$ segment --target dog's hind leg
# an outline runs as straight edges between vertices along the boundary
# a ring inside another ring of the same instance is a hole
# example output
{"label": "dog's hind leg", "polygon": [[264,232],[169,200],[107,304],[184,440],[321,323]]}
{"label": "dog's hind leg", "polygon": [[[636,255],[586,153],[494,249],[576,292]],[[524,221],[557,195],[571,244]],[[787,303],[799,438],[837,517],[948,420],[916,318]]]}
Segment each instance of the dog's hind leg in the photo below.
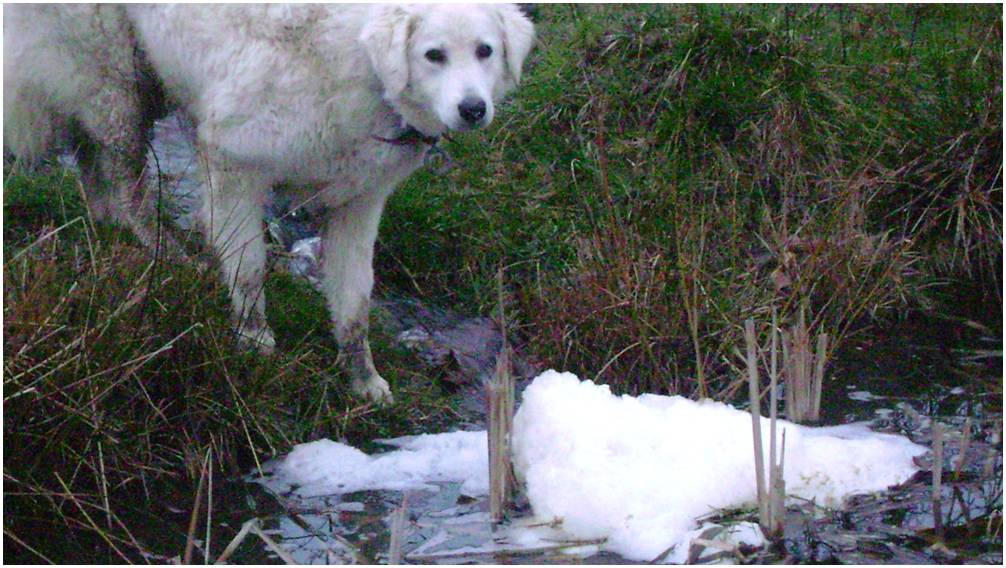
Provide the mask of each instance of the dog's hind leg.
{"label": "dog's hind leg", "polygon": [[143,245],[152,250],[162,245],[160,250],[169,256],[184,257],[184,251],[162,223],[156,207],[159,196],[152,192],[146,182],[144,167],[146,154],[147,138],[141,119],[140,109],[131,95],[111,90],[100,95],[104,102],[94,111],[87,109],[80,118],[84,133],[78,137],[77,155],[81,169],[81,178],[87,192],[90,209],[96,220],[110,220],[129,228]]}
{"label": "dog's hind leg", "polygon": [[91,215],[98,221],[110,221],[131,229],[143,245],[148,246],[156,244],[148,234],[133,220],[135,212],[125,197],[141,191],[143,178],[142,161],[143,138],[139,130],[138,109],[127,93],[110,92],[99,98],[111,105],[85,109],[78,118],[73,138],[80,171],[81,182],[86,194]]}
{"label": "dog's hind leg", "polygon": [[230,291],[234,322],[239,339],[251,344],[263,353],[270,353],[275,347],[274,336],[266,321],[265,310],[264,282],[266,267],[266,246],[263,227],[264,201],[269,188],[268,182],[254,172],[229,167],[218,161],[210,170],[210,186],[205,197],[201,217],[202,227],[221,264],[222,276]]}
{"label": "dog's hind leg", "polygon": [[179,244],[160,225],[156,206],[159,196],[150,193],[144,179],[151,110],[144,105],[146,85],[141,85],[140,63],[131,27],[118,7],[103,5],[87,8],[74,20],[90,57],[86,60],[71,60],[69,68],[80,77],[80,91],[72,99],[72,114],[82,179],[92,213],[99,220],[109,219],[131,229],[141,243],[153,251],[160,244],[168,255],[185,256]]}
{"label": "dog's hind leg", "polygon": [[368,339],[370,297],[373,285],[373,252],[385,196],[364,196],[332,210],[322,239],[322,285],[333,321],[335,335],[350,375],[354,392],[373,401],[391,404],[393,400],[389,385],[378,373],[373,362]]}

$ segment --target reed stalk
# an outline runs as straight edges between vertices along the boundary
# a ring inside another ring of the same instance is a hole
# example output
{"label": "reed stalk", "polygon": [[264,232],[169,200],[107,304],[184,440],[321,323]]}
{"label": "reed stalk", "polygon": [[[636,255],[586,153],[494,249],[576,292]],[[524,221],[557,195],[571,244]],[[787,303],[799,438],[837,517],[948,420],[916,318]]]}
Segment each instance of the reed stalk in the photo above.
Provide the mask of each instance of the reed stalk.
{"label": "reed stalk", "polygon": [[817,421],[820,417],[820,404],[829,340],[828,334],[822,333],[817,335],[816,348],[811,352],[811,335],[806,319],[807,306],[805,302],[799,309],[797,320],[788,333],[782,332],[783,341],[784,379],[786,387],[786,415],[791,421],[803,423]]}
{"label": "reed stalk", "polygon": [[503,344],[498,356],[494,376],[486,385],[487,397],[489,473],[490,479],[490,518],[497,523],[504,519],[511,495],[513,477],[510,456],[510,441],[514,408],[514,382],[510,367],[510,355],[507,337],[503,292],[503,274],[501,268],[497,274],[500,314],[500,327],[503,338]]}
{"label": "reed stalk", "polygon": [[932,493],[931,497],[934,523],[934,531],[938,539],[942,541],[944,532],[943,526],[941,500],[942,482],[943,452],[943,426],[934,420],[932,424],[933,450],[934,455],[932,469]]}
{"label": "reed stalk", "polygon": [[753,320],[749,319],[745,321],[745,336],[747,352],[747,364],[751,415],[756,479],[756,489],[760,523],[764,526],[768,526],[768,504],[765,493],[764,460],[760,423],[760,394],[757,364],[757,347]]}
{"label": "reed stalk", "polygon": [[745,339],[747,350],[747,364],[755,466],[756,488],[759,516],[759,523],[764,533],[770,537],[780,536],[782,532],[782,522],[785,511],[785,486],[783,465],[785,450],[785,430],[782,434],[781,449],[777,445],[776,437],[777,427],[778,400],[777,391],[778,357],[777,317],[773,310],[773,326],[771,332],[770,375],[770,427],[768,479],[766,484],[762,435],[760,424],[760,390],[757,363],[759,356],[759,350],[755,334],[753,320],[749,319],[745,322]]}

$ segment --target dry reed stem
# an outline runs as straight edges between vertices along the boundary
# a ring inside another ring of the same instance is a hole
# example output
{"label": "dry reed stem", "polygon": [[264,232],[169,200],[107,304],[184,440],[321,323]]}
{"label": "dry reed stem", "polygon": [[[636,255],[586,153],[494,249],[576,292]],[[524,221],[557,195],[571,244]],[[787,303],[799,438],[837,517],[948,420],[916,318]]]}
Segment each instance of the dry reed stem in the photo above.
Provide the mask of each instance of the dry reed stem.
{"label": "dry reed stem", "polygon": [[[195,544],[195,532],[198,521],[202,498],[208,474],[209,463],[211,456],[211,449],[207,448],[206,454],[200,472],[200,476],[195,497],[187,533],[186,544],[183,556],[183,564],[191,564],[192,554]],[[205,554],[208,559],[208,552]]]}
{"label": "dry reed stem", "polygon": [[212,448],[207,448],[208,474],[208,480],[206,506],[207,506],[206,525],[205,539],[203,548],[204,552],[204,564],[208,564],[211,557],[211,534],[213,506],[213,457]]}
{"label": "dry reed stem", "polygon": [[22,256],[35,247],[44,241],[56,235],[65,229],[83,219],[82,217],[76,217],[57,228],[53,229],[37,238],[33,242],[16,253],[4,263],[4,267],[11,265],[15,262]]}
{"label": "dry reed stem", "polygon": [[747,364],[749,385],[750,409],[752,420],[752,428],[756,477],[756,489],[760,520],[763,525],[767,525],[767,502],[765,494],[764,463],[760,423],[760,394],[757,364],[757,347],[754,329],[754,321],[748,318],[745,322],[745,336],[747,351]]}
{"label": "dry reed stem", "polygon": [[769,533],[775,535],[781,535],[783,517],[785,510],[785,482],[783,476],[783,464],[785,444],[785,429],[782,434],[783,438],[781,453],[777,460],[777,445],[778,395],[778,369],[777,365],[778,353],[778,329],[777,312],[773,307],[772,317],[770,363],[770,446],[768,524]]}
{"label": "dry reed stem", "polygon": [[784,428],[781,435],[781,440],[779,461],[771,466],[770,475],[772,479],[772,486],[770,489],[770,519],[771,533],[777,536],[782,536],[783,528],[783,522],[785,514],[785,497],[786,493],[785,486],[784,470],[786,439],[786,432]]}
{"label": "dry reed stem", "polygon": [[489,434],[488,438],[489,450],[490,496],[490,516],[494,523],[503,521],[510,496],[510,467],[509,450],[510,422],[509,418],[512,398],[508,394],[512,388],[512,379],[505,369],[507,356],[501,352],[497,369],[497,374],[493,381],[487,386],[489,410]]}
{"label": "dry reed stem", "polygon": [[266,545],[271,550],[286,564],[294,565],[299,564],[292,556],[259,527],[260,518],[254,518],[245,522],[242,527],[215,562],[215,564],[224,564],[246,538],[248,534],[253,534],[259,537]]}
{"label": "dry reed stem", "polygon": [[112,527],[111,511],[108,488],[108,479],[106,473],[103,443],[99,439],[96,444],[98,452],[98,483],[102,500],[106,513],[106,522],[109,529],[113,528]]}
{"label": "dry reed stem", "polygon": [[776,440],[778,399],[777,392],[777,352],[778,348],[777,329],[777,316],[773,309],[773,326],[771,332],[770,375],[770,429],[768,479],[766,484],[762,436],[760,425],[760,393],[757,363],[759,356],[759,350],[755,334],[753,320],[749,319],[745,321],[745,339],[747,350],[747,361],[753,442],[755,457],[756,490],[760,525],[765,534],[770,537],[781,535],[783,518],[785,511],[785,486],[783,465],[785,448],[785,430],[782,434],[782,446],[778,461]]}
{"label": "dry reed stem", "polygon": [[[685,304],[685,310],[687,317],[689,334],[691,339],[694,352],[696,367],[697,395],[700,399],[706,397],[707,393],[705,377],[703,365],[703,358],[699,333],[698,290],[698,285],[693,282],[697,279],[697,274],[692,276],[693,284],[689,292],[685,283],[689,278],[682,275],[682,287],[686,288],[682,293],[682,298]],[[694,297],[689,296],[694,293]]]}
{"label": "dry reed stem", "polygon": [[815,352],[811,350],[811,335],[806,319],[806,302],[799,309],[797,322],[792,326],[789,333],[782,332],[783,341],[784,379],[786,386],[786,413],[788,418],[795,422],[818,421],[820,414],[820,404],[829,337],[826,333],[818,334]]}
{"label": "dry reed stem", "polygon": [[505,516],[512,489],[512,468],[510,458],[510,442],[514,405],[514,383],[510,367],[510,354],[506,336],[507,332],[503,296],[503,274],[501,268],[497,274],[500,312],[500,327],[503,338],[503,344],[497,358],[496,367],[493,379],[486,384],[488,412],[488,443],[490,486],[490,517],[493,522],[501,522]]}
{"label": "dry reed stem", "polygon": [[819,419],[820,415],[820,407],[822,392],[825,365],[828,342],[828,335],[824,333],[818,335],[817,349],[815,359],[815,370],[813,386],[809,403],[811,404],[810,420],[815,421]]}
{"label": "dry reed stem", "polygon": [[260,538],[273,552],[277,554],[284,563],[291,565],[295,565],[299,563],[291,556],[289,552],[284,549],[267,534],[261,530],[261,529],[256,522],[251,528],[251,532]]}
{"label": "dry reed stem", "polygon": [[943,428],[941,424],[934,420],[932,424],[933,450],[934,455],[932,469],[932,493],[931,497],[932,503],[934,523],[934,530],[937,537],[942,541],[943,537],[943,524],[941,503],[943,455]]}
{"label": "dry reed stem", "polygon": [[244,540],[251,529],[252,525],[259,520],[256,518],[245,522],[237,533],[215,562],[215,564],[224,564]]}

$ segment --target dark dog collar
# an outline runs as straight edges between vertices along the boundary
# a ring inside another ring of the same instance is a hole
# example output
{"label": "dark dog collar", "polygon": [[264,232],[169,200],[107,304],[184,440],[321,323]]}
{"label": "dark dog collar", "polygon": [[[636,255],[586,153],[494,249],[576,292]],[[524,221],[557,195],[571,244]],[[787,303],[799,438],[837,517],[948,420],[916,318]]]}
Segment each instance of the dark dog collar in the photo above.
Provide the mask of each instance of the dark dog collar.
{"label": "dark dog collar", "polygon": [[373,135],[374,139],[397,146],[403,146],[423,144],[431,146],[436,145],[440,138],[439,136],[427,136],[411,125],[407,125],[405,129],[394,138],[389,138]]}

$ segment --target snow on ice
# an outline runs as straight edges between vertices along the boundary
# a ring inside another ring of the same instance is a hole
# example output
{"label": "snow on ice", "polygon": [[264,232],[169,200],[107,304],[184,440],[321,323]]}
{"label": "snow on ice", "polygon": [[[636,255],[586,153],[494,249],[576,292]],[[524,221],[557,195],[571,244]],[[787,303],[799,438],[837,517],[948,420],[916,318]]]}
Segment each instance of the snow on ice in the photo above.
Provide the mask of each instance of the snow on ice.
{"label": "snow on ice", "polygon": [[295,489],[300,497],[350,493],[365,490],[401,490],[418,489],[437,490],[436,482],[460,482],[462,494],[473,497],[488,494],[488,456],[486,431],[416,435],[380,441],[399,450],[371,456],[351,446],[325,439],[298,445],[283,460],[270,463],[265,470],[271,474],[263,480],[266,486],[281,494]]}
{"label": "snow on ice", "polygon": [[[750,414],[721,403],[655,395],[614,396],[607,386],[579,380],[574,374],[546,371],[527,387],[514,420],[513,445],[515,469],[525,488],[537,521],[561,520],[558,537],[579,541],[604,540],[603,548],[631,560],[652,560],[677,544],[664,561],[684,562],[689,541],[699,531],[699,519],[717,510],[753,504],[756,498]],[[302,497],[374,489],[436,489],[435,482],[461,482],[463,494],[478,496],[488,493],[486,434],[482,431],[413,436],[385,441],[398,450],[372,456],[340,443],[323,440],[297,446],[284,460],[274,463],[266,484],[280,493],[294,488]],[[776,427],[779,440],[785,430],[785,477],[787,494],[835,507],[848,495],[882,490],[905,481],[917,471],[912,459],[927,450],[900,436],[876,433],[861,424],[815,429],[780,420]],[[762,420],[763,440],[769,440],[768,419]],[[741,540],[754,544],[759,535],[746,534]],[[514,533],[511,540],[537,540]]]}

